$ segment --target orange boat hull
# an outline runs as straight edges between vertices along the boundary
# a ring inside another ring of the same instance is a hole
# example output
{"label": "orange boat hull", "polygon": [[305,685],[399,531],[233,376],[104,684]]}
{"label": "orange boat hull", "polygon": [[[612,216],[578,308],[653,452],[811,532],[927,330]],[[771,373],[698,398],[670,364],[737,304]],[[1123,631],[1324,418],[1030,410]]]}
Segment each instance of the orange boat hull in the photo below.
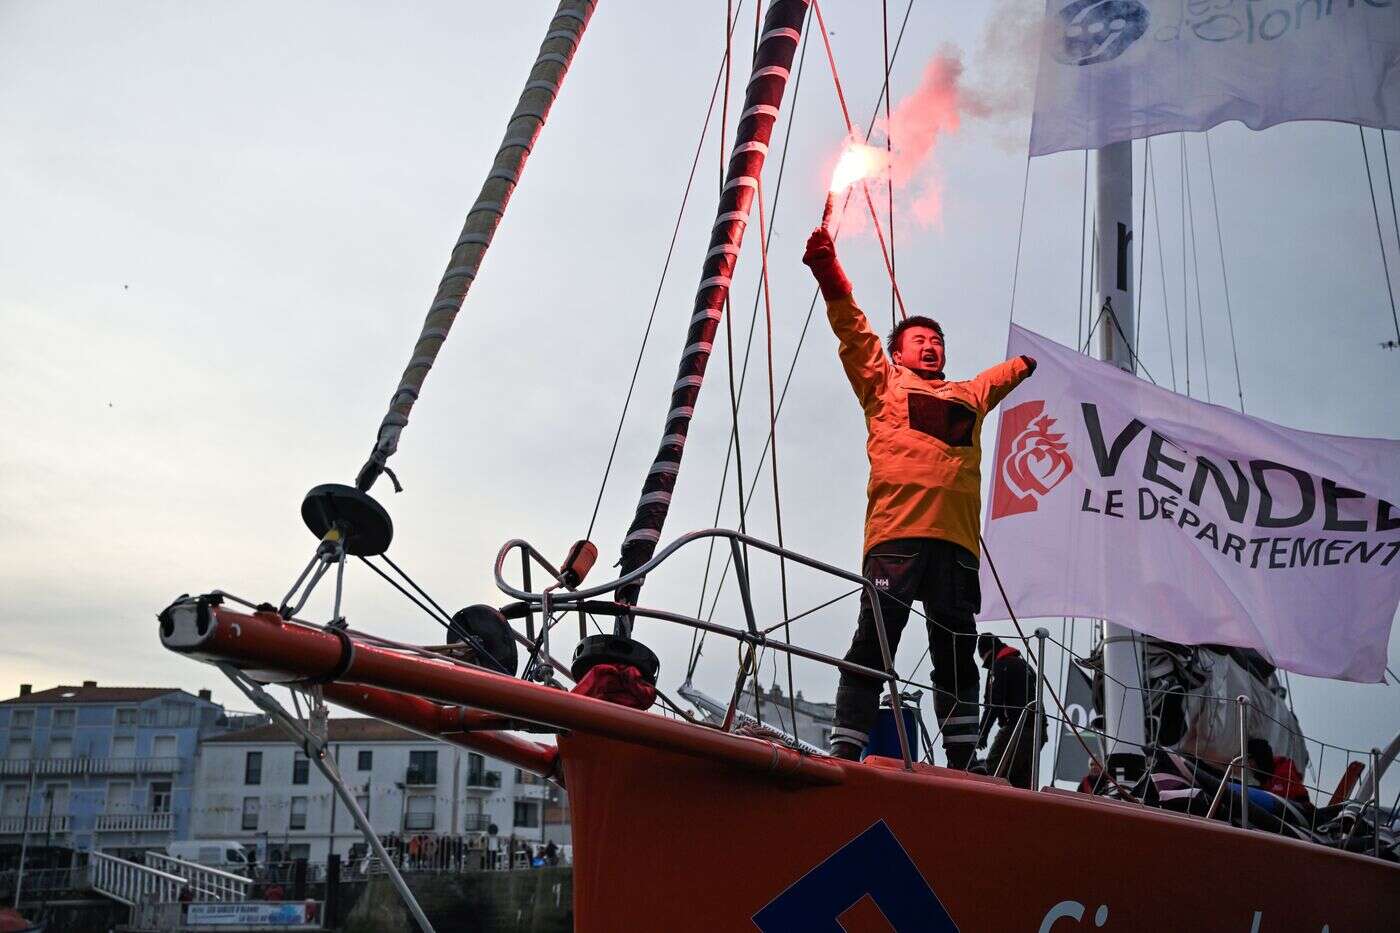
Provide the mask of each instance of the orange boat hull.
{"label": "orange boat hull", "polygon": [[[550,775],[562,769],[573,812],[575,928],[582,933],[629,931],[924,931],[1073,933],[1078,930],[1351,933],[1400,930],[1400,864],[1160,810],[1059,791],[1025,792],[996,780],[919,764],[913,773],[887,758],[854,764],[787,748],[383,645],[349,641],[330,632],[284,621],[271,611],[244,612],[204,599],[183,601],[162,616],[162,639],[168,648],[196,657],[326,682],[327,699]],[[558,749],[490,729],[492,714],[558,729]]]}
{"label": "orange boat hull", "polygon": [[1002,782],[924,766],[911,775],[892,761],[845,766],[845,780],[836,785],[789,784],[725,764],[575,732],[559,740],[573,813],[576,928],[580,933],[623,930],[714,931],[722,930],[981,931],[1299,931],[1393,931],[1400,928],[1400,866],[1185,816],[1069,793],[1021,791]]}

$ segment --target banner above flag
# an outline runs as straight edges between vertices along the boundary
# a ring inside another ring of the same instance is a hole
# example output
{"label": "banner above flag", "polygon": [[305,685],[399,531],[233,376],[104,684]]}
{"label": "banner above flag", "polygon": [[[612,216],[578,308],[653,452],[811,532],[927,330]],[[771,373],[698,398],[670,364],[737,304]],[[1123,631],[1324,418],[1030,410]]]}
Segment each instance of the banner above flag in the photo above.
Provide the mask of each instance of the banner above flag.
{"label": "banner above flag", "polygon": [[1400,600],[1400,508],[1400,441],[1343,437],[1294,430],[1175,394],[1013,324],[1007,356],[1029,355],[1039,362],[1035,373],[1002,404],[984,531],[987,558],[982,562],[983,620],[1010,618],[989,568],[994,561],[1015,614],[1026,617],[1069,616],[1109,619],[1139,632],[1186,644],[1222,644],[1257,649],[1279,667],[1305,674],[1366,682],[1382,681],[1391,626]]}
{"label": "banner above flag", "polygon": [[1201,131],[1235,119],[1256,130],[1293,120],[1330,120],[1400,130],[1400,0],[1048,0],[1030,144],[1031,156],[1065,150],[1098,148],[1111,143],[1178,131]]}

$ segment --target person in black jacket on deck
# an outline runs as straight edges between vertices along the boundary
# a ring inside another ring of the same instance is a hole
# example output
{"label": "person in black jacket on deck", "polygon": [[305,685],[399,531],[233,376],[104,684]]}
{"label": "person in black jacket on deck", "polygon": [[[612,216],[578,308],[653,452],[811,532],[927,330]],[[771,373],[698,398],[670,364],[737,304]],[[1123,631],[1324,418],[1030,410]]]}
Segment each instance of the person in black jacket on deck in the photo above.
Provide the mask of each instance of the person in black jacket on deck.
{"label": "person in black jacket on deck", "polygon": [[[1000,726],[987,758],[987,772],[1006,777],[1013,786],[1034,790],[1036,777],[1033,773],[1036,704],[1035,700],[1036,671],[1017,650],[993,635],[983,634],[978,638],[977,649],[983,666],[988,672],[978,748],[985,748],[992,725]],[[1041,715],[1040,744],[1046,741],[1046,724]]]}

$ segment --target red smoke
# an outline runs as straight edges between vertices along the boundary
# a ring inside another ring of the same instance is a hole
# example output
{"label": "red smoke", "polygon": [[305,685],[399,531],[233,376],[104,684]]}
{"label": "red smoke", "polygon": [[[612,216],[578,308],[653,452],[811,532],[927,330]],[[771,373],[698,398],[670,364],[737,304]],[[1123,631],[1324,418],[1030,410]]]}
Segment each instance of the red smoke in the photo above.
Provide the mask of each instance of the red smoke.
{"label": "red smoke", "polygon": [[[934,156],[937,144],[943,135],[956,133],[960,125],[960,110],[967,107],[960,81],[964,70],[960,50],[946,45],[925,67],[919,86],[892,107],[888,123],[882,118],[876,125],[876,137],[883,136],[891,141],[892,155],[889,164],[869,178],[870,191],[878,206],[885,202],[879,193],[888,178],[892,179],[897,199],[896,216],[910,217],[922,227],[938,223],[941,211],[942,180]],[[860,233],[869,227],[868,209],[864,193],[858,185],[853,188],[840,224],[847,233]],[[975,113],[979,108],[974,104],[970,109]]]}
{"label": "red smoke", "polygon": [[954,47],[944,47],[926,66],[918,88],[893,106],[888,125],[882,126],[893,145],[892,176],[896,191],[905,193],[905,208],[922,225],[934,225],[940,217],[942,180],[934,155],[940,136],[957,133],[960,123],[962,62],[960,52]]}

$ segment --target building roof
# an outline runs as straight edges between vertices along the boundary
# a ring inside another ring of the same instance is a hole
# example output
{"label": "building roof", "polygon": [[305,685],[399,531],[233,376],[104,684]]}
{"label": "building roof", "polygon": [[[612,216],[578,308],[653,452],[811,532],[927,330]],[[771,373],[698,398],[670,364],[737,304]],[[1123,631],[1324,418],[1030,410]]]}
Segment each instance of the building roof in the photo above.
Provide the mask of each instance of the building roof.
{"label": "building roof", "polygon": [[54,705],[88,703],[123,703],[142,702],[172,693],[182,692],[178,687],[103,687],[85,684],[80,686],[62,685],[0,701],[0,705]]}
{"label": "building roof", "polygon": [[[328,723],[328,742],[425,741],[423,737],[400,727],[373,718],[361,717],[331,718]],[[279,725],[271,724],[206,738],[205,743],[230,744],[294,744],[292,739]]]}

